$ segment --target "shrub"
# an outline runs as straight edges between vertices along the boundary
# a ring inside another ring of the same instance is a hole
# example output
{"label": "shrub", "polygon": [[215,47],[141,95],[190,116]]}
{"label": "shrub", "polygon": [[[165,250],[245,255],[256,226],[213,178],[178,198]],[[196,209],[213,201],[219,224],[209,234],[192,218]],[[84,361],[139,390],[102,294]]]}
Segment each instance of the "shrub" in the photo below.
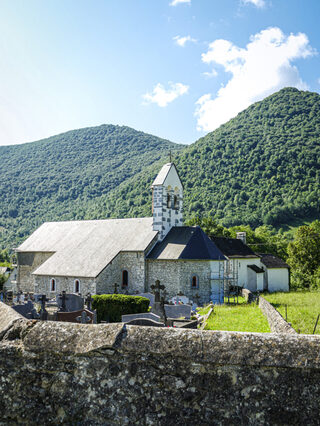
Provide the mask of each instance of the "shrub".
{"label": "shrub", "polygon": [[106,294],[102,295],[93,295],[93,309],[97,309],[97,321],[121,322],[121,316],[127,314],[142,313],[148,311],[149,303],[149,299],[143,297],[137,296],[131,296],[119,294]]}

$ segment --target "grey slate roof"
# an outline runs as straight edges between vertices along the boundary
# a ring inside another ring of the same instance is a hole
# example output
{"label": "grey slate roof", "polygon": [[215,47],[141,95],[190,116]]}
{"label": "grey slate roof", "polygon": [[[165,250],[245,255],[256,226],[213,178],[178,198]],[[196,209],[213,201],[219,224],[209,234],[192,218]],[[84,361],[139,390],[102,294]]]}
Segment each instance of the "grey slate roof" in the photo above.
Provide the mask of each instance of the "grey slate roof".
{"label": "grey slate roof", "polygon": [[273,268],[290,268],[289,265],[280,258],[272,254],[259,253],[259,254],[261,257],[261,261],[266,267],[270,269]]}
{"label": "grey slate roof", "polygon": [[157,243],[148,256],[148,259],[169,260],[187,259],[190,260],[227,260],[217,246],[213,243],[200,227],[192,227],[184,226],[182,227],[173,227],[169,232],[162,242]]}
{"label": "grey slate roof", "polygon": [[163,166],[158,174],[152,184],[152,186],[157,185],[163,185],[166,178],[170,170],[173,165],[173,163],[168,163],[164,165]]}
{"label": "grey slate roof", "polygon": [[239,239],[222,237],[211,237],[211,240],[217,245],[224,255],[230,258],[258,258],[259,256],[253,252],[251,248],[250,248]]}
{"label": "grey slate roof", "polygon": [[263,273],[264,271],[264,269],[259,267],[258,266],[253,264],[254,265],[248,265],[247,267],[254,271],[254,272],[259,273]]}
{"label": "grey slate roof", "polygon": [[120,251],[144,251],[158,233],[152,229],[153,218],[139,218],[137,219],[117,219],[82,221],[54,222],[45,223],[41,226],[23,243],[18,247],[17,252],[53,252],[52,256],[34,271],[35,275],[57,276],[88,277],[96,278]]}

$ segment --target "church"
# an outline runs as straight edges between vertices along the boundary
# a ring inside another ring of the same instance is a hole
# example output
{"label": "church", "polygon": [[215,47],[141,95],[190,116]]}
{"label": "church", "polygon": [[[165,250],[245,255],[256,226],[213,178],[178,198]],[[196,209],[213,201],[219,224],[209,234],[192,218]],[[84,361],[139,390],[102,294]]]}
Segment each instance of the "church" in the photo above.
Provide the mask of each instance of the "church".
{"label": "church", "polygon": [[211,301],[223,303],[223,276],[226,258],[216,244],[198,227],[183,226],[183,186],[174,162],[163,166],[152,185],[152,217],[144,218],[92,220],[44,223],[24,242],[16,249],[18,265],[17,278],[17,286],[20,291],[46,294],[50,299],[62,291],[85,294],[102,294],[113,293],[116,285],[119,293],[136,294],[148,292],[155,281],[159,280],[165,286],[169,299],[181,292],[192,300],[196,295],[202,303]]}
{"label": "church", "polygon": [[17,249],[17,290],[45,294],[51,298],[63,291],[68,293],[95,294],[114,293],[115,287],[120,294],[139,294],[150,292],[151,286],[158,280],[165,286],[168,299],[181,293],[191,300],[197,299],[201,304],[209,302],[223,303],[225,290],[235,286],[247,288],[253,291],[288,291],[290,276],[288,264],[270,254],[256,254],[246,244],[244,233],[238,233],[237,239],[213,237],[209,238],[200,227],[183,226],[183,186],[174,162],[164,165],[156,177],[152,185],[152,217],[142,218],[94,220],[55,222],[44,223],[24,242]]}

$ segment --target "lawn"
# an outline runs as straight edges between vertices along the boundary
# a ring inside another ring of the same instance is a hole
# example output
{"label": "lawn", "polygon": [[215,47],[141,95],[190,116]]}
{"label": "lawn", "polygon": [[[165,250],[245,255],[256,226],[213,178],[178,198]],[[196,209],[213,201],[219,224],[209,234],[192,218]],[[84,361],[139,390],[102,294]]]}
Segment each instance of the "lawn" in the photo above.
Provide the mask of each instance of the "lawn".
{"label": "lawn", "polygon": [[[316,292],[302,291],[295,291],[297,292],[281,293],[282,292],[264,295],[262,296],[271,303],[280,313],[286,319],[285,310],[285,305],[287,305],[287,320],[297,332],[305,334],[312,334],[317,317],[320,312],[320,291]],[[320,334],[320,318],[318,324],[315,334]]]}
{"label": "lawn", "polygon": [[[270,328],[266,319],[258,306],[254,303],[251,304],[242,303],[238,304],[232,304],[216,305],[213,312],[208,319],[205,329],[208,330],[223,330],[230,331],[253,332],[270,332]],[[240,302],[243,302],[242,297]]]}

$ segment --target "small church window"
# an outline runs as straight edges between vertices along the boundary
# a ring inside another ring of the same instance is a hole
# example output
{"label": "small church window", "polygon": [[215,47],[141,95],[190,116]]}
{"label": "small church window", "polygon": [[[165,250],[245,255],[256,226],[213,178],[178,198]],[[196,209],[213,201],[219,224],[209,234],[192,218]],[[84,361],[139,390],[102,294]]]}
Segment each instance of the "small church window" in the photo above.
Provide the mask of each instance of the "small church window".
{"label": "small church window", "polygon": [[169,194],[167,194],[167,208],[170,208],[171,206],[171,195]]}
{"label": "small church window", "polygon": [[195,275],[194,274],[191,278],[191,287],[194,288],[198,288],[199,286],[199,281],[197,276]]}
{"label": "small church window", "polygon": [[76,293],[80,293],[80,282],[77,278],[74,282],[74,292]]}
{"label": "small church window", "polygon": [[174,195],[174,209],[178,209],[179,207],[179,203],[178,196],[176,195]]}
{"label": "small church window", "polygon": [[122,273],[122,287],[127,287],[128,285],[128,272],[127,270],[123,270]]}
{"label": "small church window", "polygon": [[51,292],[55,292],[56,290],[56,283],[55,279],[52,278],[50,281],[50,290]]}

